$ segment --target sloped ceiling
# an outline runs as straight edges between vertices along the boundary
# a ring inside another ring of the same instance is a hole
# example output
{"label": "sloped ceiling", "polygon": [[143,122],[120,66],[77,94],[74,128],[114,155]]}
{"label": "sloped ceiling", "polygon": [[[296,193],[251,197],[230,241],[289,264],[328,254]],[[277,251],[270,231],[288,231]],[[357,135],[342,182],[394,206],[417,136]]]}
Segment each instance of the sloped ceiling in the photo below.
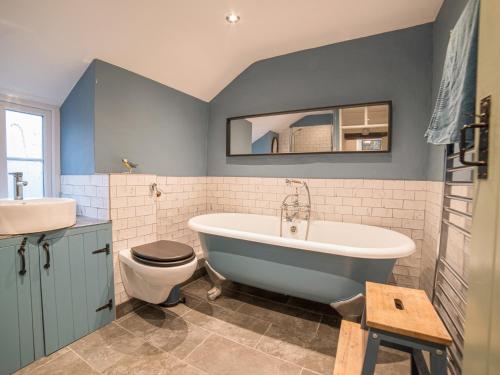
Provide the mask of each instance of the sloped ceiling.
{"label": "sloped ceiling", "polygon": [[[60,105],[92,59],[98,58],[142,75],[206,101],[210,100],[248,66],[259,60],[301,50],[413,26],[434,21],[443,0],[203,0],[44,0],[1,0],[0,8],[0,91],[7,94],[19,95],[51,104]],[[233,11],[242,17],[239,23],[230,26],[224,16]]]}

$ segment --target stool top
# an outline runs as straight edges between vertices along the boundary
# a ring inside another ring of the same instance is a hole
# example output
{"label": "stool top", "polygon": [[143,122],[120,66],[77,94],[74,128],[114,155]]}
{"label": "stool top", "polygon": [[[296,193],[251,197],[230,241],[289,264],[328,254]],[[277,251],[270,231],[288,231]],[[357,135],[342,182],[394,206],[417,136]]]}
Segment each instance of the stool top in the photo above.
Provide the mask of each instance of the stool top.
{"label": "stool top", "polygon": [[131,248],[132,254],[140,258],[155,262],[176,262],[188,259],[192,257],[194,253],[192,247],[182,243],[173,241],[162,240]]}
{"label": "stool top", "polygon": [[405,288],[389,285],[367,282],[366,285],[366,325],[373,328],[434,343],[446,345],[450,345],[452,340],[447,330],[426,294],[423,290]]}

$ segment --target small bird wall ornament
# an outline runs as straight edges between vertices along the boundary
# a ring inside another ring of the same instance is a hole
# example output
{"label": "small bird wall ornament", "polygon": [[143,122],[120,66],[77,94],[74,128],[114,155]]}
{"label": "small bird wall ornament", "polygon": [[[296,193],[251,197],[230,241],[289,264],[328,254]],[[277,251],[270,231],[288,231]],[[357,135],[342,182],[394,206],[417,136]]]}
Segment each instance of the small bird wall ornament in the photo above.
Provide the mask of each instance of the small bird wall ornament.
{"label": "small bird wall ornament", "polygon": [[137,168],[138,164],[134,163],[130,161],[125,158],[122,159],[122,164],[126,169],[127,167],[128,173],[132,173],[133,169]]}

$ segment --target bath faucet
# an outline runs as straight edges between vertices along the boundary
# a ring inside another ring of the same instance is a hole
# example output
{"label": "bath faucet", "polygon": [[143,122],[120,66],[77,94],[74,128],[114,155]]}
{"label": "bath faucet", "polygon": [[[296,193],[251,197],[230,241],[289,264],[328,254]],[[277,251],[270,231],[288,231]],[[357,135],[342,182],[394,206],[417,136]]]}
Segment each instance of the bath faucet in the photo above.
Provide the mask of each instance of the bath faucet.
{"label": "bath faucet", "polygon": [[[289,223],[293,223],[297,218],[301,212],[305,212],[305,218],[307,221],[305,240],[307,240],[309,232],[311,211],[311,203],[310,192],[307,184],[305,181],[292,179],[286,179],[286,185],[295,188],[295,192],[291,194],[286,195],[282,202],[281,207],[280,236],[283,236],[283,222],[284,220]],[[301,204],[299,198],[299,188],[305,188],[307,199],[307,204]],[[290,232],[295,233],[297,230],[297,226],[293,225]]]}
{"label": "bath faucet", "polygon": [[14,194],[14,200],[23,200],[23,187],[28,185],[28,181],[23,181],[23,172],[15,172],[11,173],[8,173],[13,176],[13,184],[14,190],[13,188]]}

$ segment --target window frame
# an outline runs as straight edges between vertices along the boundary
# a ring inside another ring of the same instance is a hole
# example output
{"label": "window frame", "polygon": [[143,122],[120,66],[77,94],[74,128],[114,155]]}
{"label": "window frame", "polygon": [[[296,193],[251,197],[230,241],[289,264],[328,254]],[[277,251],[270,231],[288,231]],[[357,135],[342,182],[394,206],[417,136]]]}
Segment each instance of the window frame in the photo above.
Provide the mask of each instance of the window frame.
{"label": "window frame", "polygon": [[60,174],[59,145],[59,108],[55,106],[40,103],[21,99],[16,97],[10,97],[0,93],[0,172],[0,198],[8,196],[7,152],[6,141],[6,126],[5,111],[9,110],[42,116],[43,120],[43,157],[44,197],[49,197],[58,196],[60,191]]}

